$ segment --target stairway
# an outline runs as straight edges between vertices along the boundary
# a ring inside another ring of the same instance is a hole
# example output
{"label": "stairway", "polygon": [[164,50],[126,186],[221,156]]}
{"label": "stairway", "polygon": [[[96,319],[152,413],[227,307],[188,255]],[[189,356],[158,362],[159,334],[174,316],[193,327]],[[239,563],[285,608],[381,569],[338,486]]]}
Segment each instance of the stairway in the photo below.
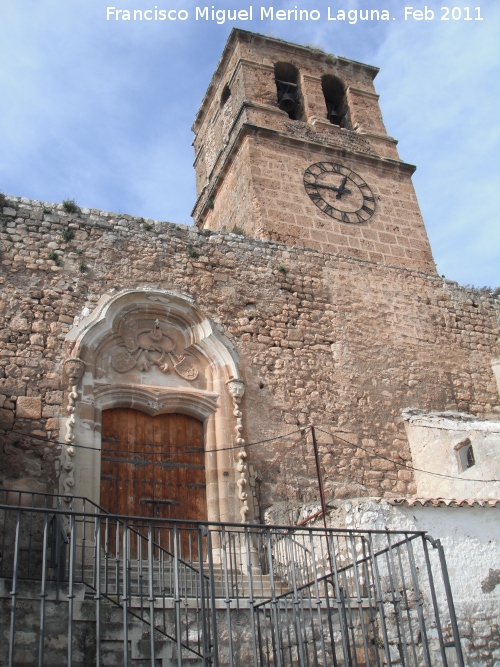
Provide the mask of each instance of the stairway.
{"label": "stairway", "polygon": [[[216,607],[222,606],[220,601],[228,598],[243,605],[250,597],[250,579],[248,574],[230,571],[226,575],[220,570],[214,569],[211,583],[205,575],[205,594],[208,598],[212,593],[210,582],[213,586],[213,594],[216,599]],[[175,595],[175,578],[172,564],[155,562],[153,566],[153,577],[154,595],[159,605],[172,606]],[[148,598],[149,586],[149,563],[141,563],[140,568],[137,561],[130,561],[128,572],[128,592],[138,606],[144,598]],[[101,568],[101,576],[100,587],[101,593],[117,599],[123,591],[123,567],[119,564],[115,567]],[[179,574],[178,581],[179,598],[195,602],[200,600],[200,577],[198,572],[193,569],[187,577],[185,572]],[[272,597],[272,592],[270,575],[258,571],[253,574],[251,586],[254,599],[267,599]],[[287,583],[274,579],[275,597],[290,591]],[[91,587],[95,586],[93,570],[92,566],[86,566],[84,572],[84,580]],[[117,576],[120,587],[118,591],[116,586]]]}
{"label": "stairway", "polygon": [[[100,603],[101,623],[100,662],[96,663],[96,601],[83,584],[75,584],[73,592],[72,667],[116,667],[124,665],[124,644],[123,609],[105,598]],[[14,658],[13,663],[16,667],[32,667],[38,664],[40,633],[40,613],[41,603],[39,582],[19,581],[15,612]],[[44,648],[44,665],[52,667],[68,667],[69,606],[67,595],[67,584],[62,584],[58,592],[52,582],[47,588],[45,603]],[[148,624],[127,613],[128,649],[129,667],[152,667],[151,654],[150,628]],[[177,644],[155,631],[155,658],[154,667],[177,667]],[[9,637],[12,604],[10,580],[0,578],[0,636]],[[202,667],[202,659],[188,649],[182,649],[182,666],[189,667]],[[0,643],[0,666],[8,665],[8,645],[5,641]],[[174,632],[174,611],[167,611],[167,623]]]}

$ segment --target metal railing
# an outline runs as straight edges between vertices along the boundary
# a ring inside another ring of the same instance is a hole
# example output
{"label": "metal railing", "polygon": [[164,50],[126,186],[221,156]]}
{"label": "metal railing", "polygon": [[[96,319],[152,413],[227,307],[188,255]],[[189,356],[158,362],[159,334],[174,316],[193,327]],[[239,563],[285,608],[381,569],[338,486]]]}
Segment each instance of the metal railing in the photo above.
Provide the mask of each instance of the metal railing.
{"label": "metal railing", "polygon": [[384,667],[388,665],[411,667],[464,665],[443,550],[439,542],[420,532],[338,530],[334,529],[189,522],[111,515],[84,498],[73,498],[69,504],[57,496],[8,492],[0,498],[1,561],[0,565],[2,613],[0,630],[9,640],[0,650],[0,665],[65,665],[114,664],[148,664],[154,667],[192,665],[240,667],[328,667]]}

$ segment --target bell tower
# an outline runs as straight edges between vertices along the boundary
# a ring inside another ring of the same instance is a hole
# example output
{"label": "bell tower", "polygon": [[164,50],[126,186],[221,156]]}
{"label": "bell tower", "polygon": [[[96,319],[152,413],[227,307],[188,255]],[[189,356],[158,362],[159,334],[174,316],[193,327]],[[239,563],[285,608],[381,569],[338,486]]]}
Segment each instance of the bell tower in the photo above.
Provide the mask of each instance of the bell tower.
{"label": "bell tower", "polygon": [[241,30],[233,29],[193,125],[197,198],[192,214],[196,225],[201,228],[240,233],[256,238],[277,241],[384,264],[436,273],[433,258],[411,179],[415,167],[400,160],[394,139],[386,133],[373,83],[377,68],[305,47]]}

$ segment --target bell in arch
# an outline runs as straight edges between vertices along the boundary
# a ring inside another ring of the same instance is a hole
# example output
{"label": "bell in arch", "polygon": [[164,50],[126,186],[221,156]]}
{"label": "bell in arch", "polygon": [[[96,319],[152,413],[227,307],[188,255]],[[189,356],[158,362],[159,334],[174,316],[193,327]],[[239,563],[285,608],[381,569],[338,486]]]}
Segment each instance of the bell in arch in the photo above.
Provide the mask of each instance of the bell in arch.
{"label": "bell in arch", "polygon": [[336,106],[332,103],[327,103],[327,117],[331,124],[340,125],[342,117],[341,118],[340,112]]}
{"label": "bell in arch", "polygon": [[279,104],[279,108],[289,114],[295,111],[297,104],[296,97],[295,93],[289,92],[284,92],[280,99]]}

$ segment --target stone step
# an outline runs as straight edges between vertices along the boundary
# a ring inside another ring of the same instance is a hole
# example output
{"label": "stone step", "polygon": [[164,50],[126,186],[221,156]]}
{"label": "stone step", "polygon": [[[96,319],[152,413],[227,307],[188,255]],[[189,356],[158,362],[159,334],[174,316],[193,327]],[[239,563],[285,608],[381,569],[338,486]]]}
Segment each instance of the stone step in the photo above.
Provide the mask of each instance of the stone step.
{"label": "stone step", "polygon": [[[236,573],[226,579],[222,572],[214,571],[212,581],[216,598],[248,598],[250,594],[250,581],[247,574]],[[173,597],[175,593],[175,584],[172,570],[158,567],[153,572],[155,597]],[[149,568],[143,567],[140,572],[137,565],[132,565],[129,571],[129,594],[137,596],[141,594],[147,597],[149,589]],[[252,578],[252,592],[254,597],[261,598],[272,598],[271,580],[268,574],[264,575],[260,573]],[[198,575],[194,575],[192,579],[188,580],[179,575],[179,593],[182,598],[199,597],[199,582]],[[117,574],[116,569],[111,568],[106,572],[101,571],[101,591],[111,594],[116,593],[116,586]],[[274,587],[275,595],[280,595],[290,590],[286,583],[274,580]],[[94,582],[93,568],[85,568],[84,577],[87,582]],[[118,581],[122,582],[122,571],[118,570]]]}
{"label": "stone step", "polygon": [[[17,667],[32,667],[38,655],[39,639],[40,603],[38,582],[19,581],[16,605],[16,623],[14,663]],[[67,667],[68,612],[67,585],[61,585],[57,601],[55,595],[55,588],[48,584],[45,608],[45,628],[44,663],[53,667]],[[85,587],[78,583],[74,588],[72,629],[73,635],[73,667],[95,667],[96,641],[96,614],[95,601],[85,598]],[[123,610],[110,601],[102,600],[100,605],[101,619],[101,659],[99,667],[117,667],[123,664]],[[127,614],[127,620],[129,665],[135,667],[152,667],[151,658],[150,625],[146,622]],[[155,656],[154,667],[177,667],[176,644],[167,637],[155,632]],[[0,579],[0,636],[8,636],[12,599],[10,595],[11,581]],[[199,656],[186,649],[182,649],[182,664],[188,667],[202,667],[202,661]],[[169,613],[167,632],[174,634],[174,612]],[[0,647],[0,665],[4,664],[6,645]]]}

